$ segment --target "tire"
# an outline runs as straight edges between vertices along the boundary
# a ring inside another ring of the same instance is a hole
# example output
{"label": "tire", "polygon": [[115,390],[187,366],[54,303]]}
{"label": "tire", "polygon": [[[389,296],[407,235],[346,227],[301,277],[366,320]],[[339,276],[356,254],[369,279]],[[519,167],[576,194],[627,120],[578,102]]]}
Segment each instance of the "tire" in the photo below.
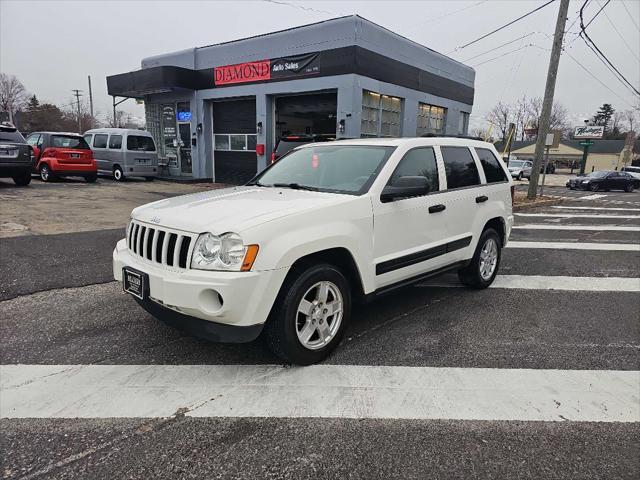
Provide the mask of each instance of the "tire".
{"label": "tire", "polygon": [[113,175],[115,180],[119,182],[124,181],[125,179],[124,173],[122,169],[119,165],[115,165],[113,169]]}
{"label": "tire", "polygon": [[[484,289],[490,286],[493,282],[498,271],[501,257],[502,241],[497,232],[491,228],[485,229],[480,237],[473,257],[468,265],[458,271],[458,277],[462,284],[471,288],[478,289]],[[494,253],[490,256],[492,267],[484,268],[486,264],[483,258],[487,253],[487,247],[489,247],[489,251]],[[490,246],[493,242],[493,247]]]}
{"label": "tire", "polygon": [[31,183],[31,175],[30,171],[26,171],[18,175],[12,177],[12,178],[14,182],[17,186],[25,186]]}
{"label": "tire", "polygon": [[52,172],[47,164],[42,164],[39,168],[39,173],[40,179],[44,182],[49,182],[53,180],[54,178],[53,172]]}
{"label": "tire", "polygon": [[145,179],[145,181],[150,182],[154,181],[155,177],[144,177]]}
{"label": "tire", "polygon": [[[262,335],[272,352],[287,362],[300,365],[308,365],[319,362],[328,356],[339,344],[350,316],[351,302],[351,293],[348,280],[337,268],[329,264],[304,265],[290,273],[281,288],[264,329]],[[326,305],[339,306],[341,296],[341,309],[333,314],[327,312]],[[324,326],[322,330],[328,337],[322,338],[320,324]],[[326,287],[326,297],[321,294],[322,286]],[[305,314],[300,308],[308,311],[309,315]],[[306,344],[301,339],[307,336]]]}
{"label": "tire", "polygon": [[593,184],[589,186],[589,190],[595,192],[601,191],[600,190],[600,186],[597,184]]}
{"label": "tire", "polygon": [[629,193],[633,192],[634,188],[634,185],[632,184],[627,184],[625,187],[624,191],[628,193]]}
{"label": "tire", "polygon": [[520,181],[522,181],[523,177],[522,171],[517,177],[516,179]]}
{"label": "tire", "polygon": [[86,182],[90,183],[94,183],[96,182],[98,177],[97,174],[92,174],[94,175],[89,175],[85,177]]}

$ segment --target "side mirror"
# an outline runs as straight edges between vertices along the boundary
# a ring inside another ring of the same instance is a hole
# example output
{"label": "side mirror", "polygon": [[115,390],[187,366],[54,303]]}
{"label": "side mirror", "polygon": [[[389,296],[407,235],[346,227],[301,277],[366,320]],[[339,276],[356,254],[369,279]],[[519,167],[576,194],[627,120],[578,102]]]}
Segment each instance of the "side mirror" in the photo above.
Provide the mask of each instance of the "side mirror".
{"label": "side mirror", "polygon": [[428,178],[421,176],[404,176],[398,178],[391,184],[384,187],[380,199],[382,203],[388,203],[400,198],[406,198],[424,195],[430,192]]}

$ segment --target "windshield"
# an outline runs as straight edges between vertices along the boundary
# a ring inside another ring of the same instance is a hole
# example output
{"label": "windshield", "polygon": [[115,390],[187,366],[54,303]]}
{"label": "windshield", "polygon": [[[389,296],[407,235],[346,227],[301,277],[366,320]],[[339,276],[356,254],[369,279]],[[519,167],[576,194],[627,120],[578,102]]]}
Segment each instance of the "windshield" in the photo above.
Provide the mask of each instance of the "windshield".
{"label": "windshield", "polygon": [[508,166],[511,167],[521,167],[525,164],[524,163],[523,161],[515,160],[510,160]]}
{"label": "windshield", "polygon": [[266,186],[290,186],[294,188],[306,187],[314,190],[340,193],[361,194],[365,192],[395,147],[383,146],[338,145],[334,146],[311,147],[303,148],[291,152],[254,179],[251,183]]}
{"label": "windshield", "polygon": [[127,150],[142,151],[155,151],[155,146],[152,138],[145,136],[139,136],[129,135],[127,138]]}
{"label": "windshield", "polygon": [[306,143],[310,143],[310,140],[300,140],[296,141],[286,140],[280,140],[277,145],[276,150],[277,156],[281,156],[297,147]]}
{"label": "windshield", "polygon": [[86,142],[83,137],[73,136],[53,135],[51,138],[51,146],[58,148],[81,149],[89,150],[90,148]]}
{"label": "windshield", "polygon": [[596,178],[602,178],[606,176],[609,172],[607,171],[596,171],[588,174],[587,177]]}

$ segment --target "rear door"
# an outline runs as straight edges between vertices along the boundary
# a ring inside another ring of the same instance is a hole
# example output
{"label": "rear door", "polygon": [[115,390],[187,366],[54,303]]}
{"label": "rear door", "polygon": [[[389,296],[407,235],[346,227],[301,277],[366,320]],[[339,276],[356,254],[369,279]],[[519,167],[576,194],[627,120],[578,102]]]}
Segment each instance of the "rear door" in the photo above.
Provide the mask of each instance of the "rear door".
{"label": "rear door", "polygon": [[438,165],[434,146],[414,148],[406,152],[387,181],[387,185],[392,185],[396,179],[402,176],[423,176],[427,178],[430,186],[430,192],[422,196],[398,199],[390,202],[382,202],[380,198],[372,198],[374,214],[374,256],[377,289],[436,269],[450,262],[444,246],[447,237],[445,215],[437,206],[442,203],[442,172]]}
{"label": "rear door", "polygon": [[127,134],[126,139],[125,151],[126,163],[127,167],[157,166],[157,154],[155,145],[152,137],[144,135]]}
{"label": "rear door", "polygon": [[109,158],[107,147],[108,143],[108,133],[95,133],[93,136],[93,142],[91,146],[98,170],[102,171],[106,173],[111,173],[113,168]]}
{"label": "rear door", "polygon": [[478,228],[474,226],[479,209],[482,204],[481,199],[485,194],[483,185],[484,179],[484,173],[479,170],[470,147],[453,145],[449,146],[443,145],[438,150],[445,171],[446,189],[440,200],[445,207],[446,225],[450,255],[453,261],[459,261],[471,258],[473,252],[472,248],[477,238],[473,237],[479,233],[473,231]]}

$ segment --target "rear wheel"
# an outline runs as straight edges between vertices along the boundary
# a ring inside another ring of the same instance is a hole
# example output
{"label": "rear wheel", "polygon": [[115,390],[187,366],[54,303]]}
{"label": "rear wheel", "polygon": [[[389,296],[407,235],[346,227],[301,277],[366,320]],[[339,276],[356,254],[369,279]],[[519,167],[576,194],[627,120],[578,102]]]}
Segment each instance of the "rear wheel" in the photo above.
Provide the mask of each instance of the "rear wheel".
{"label": "rear wheel", "polygon": [[98,177],[97,174],[92,174],[94,175],[89,175],[85,177],[85,180],[89,183],[94,183],[96,182]]}
{"label": "rear wheel", "polygon": [[154,177],[144,177],[145,179],[145,181],[150,182],[154,180],[156,178]]}
{"label": "rear wheel", "polygon": [[629,193],[634,191],[634,184],[629,183],[629,184],[626,185],[624,190]]}
{"label": "rear wheel", "polygon": [[122,169],[119,165],[115,165],[113,169],[113,175],[115,180],[118,181],[124,181],[125,177],[124,178],[124,173]]}
{"label": "rear wheel", "polygon": [[481,235],[474,255],[468,266],[458,271],[460,282],[469,287],[477,289],[484,289],[492,284],[498,271],[501,256],[502,240],[496,231],[491,228],[487,228]]}
{"label": "rear wheel", "polygon": [[52,172],[47,164],[42,164],[39,169],[39,172],[40,178],[43,182],[47,182],[52,181],[54,177]]}
{"label": "rear wheel", "polygon": [[290,275],[281,288],[268,321],[263,331],[263,335],[270,349],[277,355],[286,361],[294,364],[305,365],[316,363],[326,358],[339,343],[350,315],[351,295],[348,281],[342,273],[330,264],[319,264],[302,268]]}
{"label": "rear wheel", "polygon": [[28,185],[31,181],[31,175],[30,171],[25,171],[18,175],[12,177],[12,178],[14,182],[17,186],[24,186]]}

